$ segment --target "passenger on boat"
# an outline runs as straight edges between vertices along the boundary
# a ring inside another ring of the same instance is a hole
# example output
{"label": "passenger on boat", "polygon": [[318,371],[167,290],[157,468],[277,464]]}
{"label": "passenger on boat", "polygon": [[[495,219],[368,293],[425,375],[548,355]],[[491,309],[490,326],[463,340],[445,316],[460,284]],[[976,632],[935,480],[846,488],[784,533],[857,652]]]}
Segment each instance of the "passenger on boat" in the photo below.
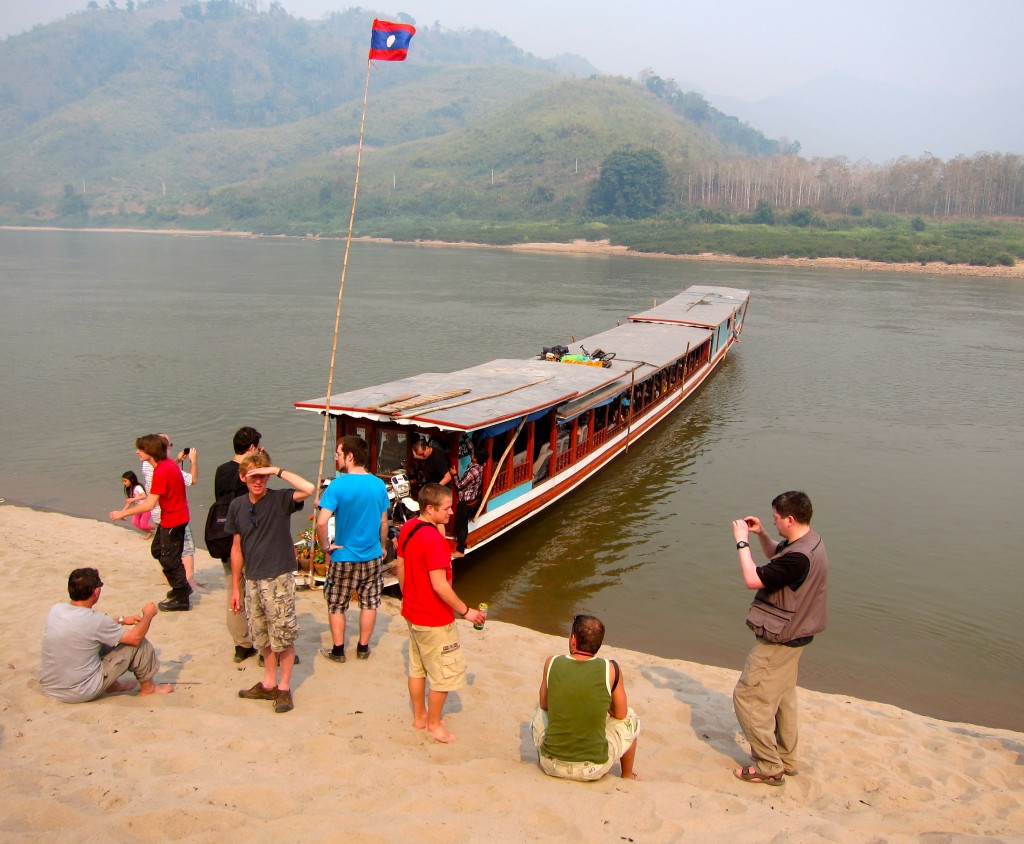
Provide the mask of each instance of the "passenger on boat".
{"label": "passenger on boat", "polygon": [[480,504],[482,493],[483,469],[480,460],[481,456],[475,447],[471,447],[469,452],[471,463],[462,477],[457,477],[457,473],[453,468],[454,482],[458,491],[458,501],[455,517],[456,550],[453,555],[456,559],[464,556],[468,535],[468,522]]}
{"label": "passenger on boat", "polygon": [[[360,613],[357,658],[368,659],[369,643],[374,627],[383,588],[383,560],[388,531],[389,498],[384,481],[368,472],[369,448],[366,440],[350,434],[339,441],[335,455],[336,468],[342,473],[333,479],[321,497],[316,529],[319,546],[330,559],[324,589],[332,638],[332,648],[320,648],[321,655],[334,662],[345,663],[346,613],[354,590],[359,595]],[[333,543],[328,538],[328,524],[333,516],[336,522]]]}
{"label": "passenger on boat", "polygon": [[452,475],[447,460],[440,449],[435,449],[430,441],[421,439],[413,445],[413,458],[420,462],[424,483],[436,483],[446,487],[451,481]]}
{"label": "passenger on boat", "polygon": [[550,656],[545,663],[539,695],[539,704],[532,723],[532,731],[541,769],[548,775],[580,781],[597,781],[608,773],[616,761],[620,763],[622,779],[640,779],[633,769],[640,723],[635,711],[628,707],[624,679],[617,662],[595,656],[602,645],[605,630],[602,622],[594,616],[578,615],[574,619],[569,639],[569,655]]}

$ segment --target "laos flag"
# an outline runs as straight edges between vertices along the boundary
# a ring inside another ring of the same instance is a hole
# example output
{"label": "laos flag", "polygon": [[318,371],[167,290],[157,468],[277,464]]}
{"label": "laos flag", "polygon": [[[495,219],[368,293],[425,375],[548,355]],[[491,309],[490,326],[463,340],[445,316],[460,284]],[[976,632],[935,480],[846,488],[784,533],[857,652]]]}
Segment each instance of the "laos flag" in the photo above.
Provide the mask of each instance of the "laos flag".
{"label": "laos flag", "polygon": [[406,59],[410,42],[416,31],[412,25],[375,19],[372,26],[371,43],[369,54],[369,60],[402,61]]}

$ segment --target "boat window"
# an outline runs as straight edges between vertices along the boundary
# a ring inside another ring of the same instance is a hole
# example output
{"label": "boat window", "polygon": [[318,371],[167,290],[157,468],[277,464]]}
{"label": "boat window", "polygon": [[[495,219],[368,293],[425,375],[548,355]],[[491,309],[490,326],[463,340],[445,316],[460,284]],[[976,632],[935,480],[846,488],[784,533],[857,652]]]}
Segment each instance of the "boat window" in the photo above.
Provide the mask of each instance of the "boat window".
{"label": "boat window", "polygon": [[388,473],[404,464],[408,453],[408,443],[407,434],[404,430],[394,429],[378,429],[376,446],[377,464],[377,473]]}
{"label": "boat window", "polygon": [[368,430],[366,425],[347,420],[345,427],[345,435],[352,435],[357,436],[369,443]]}

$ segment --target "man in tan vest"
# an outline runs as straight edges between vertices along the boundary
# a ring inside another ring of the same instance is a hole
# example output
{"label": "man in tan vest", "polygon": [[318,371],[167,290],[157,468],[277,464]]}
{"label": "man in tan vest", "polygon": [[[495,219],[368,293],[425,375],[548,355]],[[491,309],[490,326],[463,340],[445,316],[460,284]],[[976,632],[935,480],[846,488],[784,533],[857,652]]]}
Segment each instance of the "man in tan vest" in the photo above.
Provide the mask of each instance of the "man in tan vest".
{"label": "man in tan vest", "polygon": [[[798,733],[796,690],[799,662],[804,647],[826,627],[828,562],[824,542],[811,528],[812,504],[804,492],[790,491],[778,495],[772,502],[773,520],[782,540],[773,539],[757,517],[747,516],[732,523],[744,585],[757,591],[747,616],[747,626],[755,633],[756,641],[733,693],[734,707],[738,721],[750,745],[753,764],[735,770],[733,775],[746,782],[776,786],[784,785],[784,775],[795,776]],[[750,534],[757,534],[767,565],[755,566],[748,540]]]}

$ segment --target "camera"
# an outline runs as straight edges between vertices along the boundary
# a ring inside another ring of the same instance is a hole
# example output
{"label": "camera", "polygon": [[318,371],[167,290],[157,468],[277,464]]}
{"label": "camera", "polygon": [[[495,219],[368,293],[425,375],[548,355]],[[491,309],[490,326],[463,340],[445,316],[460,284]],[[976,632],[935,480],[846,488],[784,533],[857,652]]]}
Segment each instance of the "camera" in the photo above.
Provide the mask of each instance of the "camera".
{"label": "camera", "polygon": [[191,450],[191,447],[185,447],[183,450],[183,458],[187,458]]}

